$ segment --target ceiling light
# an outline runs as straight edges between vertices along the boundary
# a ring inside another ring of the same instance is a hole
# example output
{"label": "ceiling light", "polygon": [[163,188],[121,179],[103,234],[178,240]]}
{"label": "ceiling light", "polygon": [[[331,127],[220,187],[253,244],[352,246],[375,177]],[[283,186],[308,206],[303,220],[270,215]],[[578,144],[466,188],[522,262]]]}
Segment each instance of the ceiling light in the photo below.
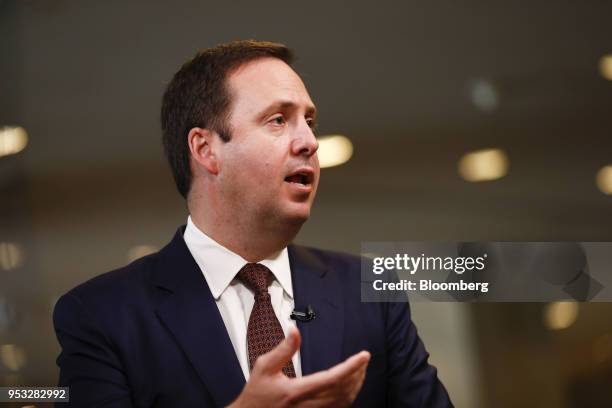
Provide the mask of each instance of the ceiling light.
{"label": "ceiling light", "polygon": [[12,371],[17,371],[21,369],[25,364],[26,358],[24,350],[20,347],[14,344],[5,344],[0,346],[0,360],[3,364],[7,368]]}
{"label": "ceiling light", "polygon": [[353,146],[351,142],[347,137],[340,135],[330,135],[318,138],[319,146],[317,153],[321,169],[322,168],[337,166],[347,162],[351,157],[353,153]]}
{"label": "ceiling light", "polygon": [[471,182],[490,181],[504,177],[508,173],[509,167],[509,160],[505,152],[500,149],[483,149],[473,152],[467,153],[461,157],[458,166],[458,170],[461,177],[467,181]]}
{"label": "ceiling light", "polygon": [[559,330],[568,328],[576,321],[578,314],[578,304],[575,302],[553,302],[548,304],[547,304],[544,310],[544,324],[551,330]]}
{"label": "ceiling light", "polygon": [[470,82],[470,98],[473,104],[480,110],[486,112],[492,112],[499,106],[499,98],[497,89],[491,81],[484,79],[478,79]]}
{"label": "ceiling light", "polygon": [[612,165],[606,165],[599,170],[596,176],[596,183],[598,187],[603,193],[608,195],[612,195]]}
{"label": "ceiling light", "polygon": [[612,55],[604,55],[600,60],[599,66],[600,72],[603,77],[608,80],[612,80]]}
{"label": "ceiling light", "polygon": [[23,252],[20,247],[13,243],[7,242],[0,242],[0,270],[9,270],[17,268],[22,262],[23,258]]}
{"label": "ceiling light", "polygon": [[23,150],[27,145],[28,141],[27,132],[21,127],[13,126],[0,127],[0,157],[15,154]]}

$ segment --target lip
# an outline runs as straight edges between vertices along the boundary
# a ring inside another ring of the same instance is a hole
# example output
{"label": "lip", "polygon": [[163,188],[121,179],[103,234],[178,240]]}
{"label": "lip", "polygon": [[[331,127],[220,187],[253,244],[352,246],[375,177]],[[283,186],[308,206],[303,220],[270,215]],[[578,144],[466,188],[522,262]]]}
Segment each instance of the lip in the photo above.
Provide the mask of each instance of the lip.
{"label": "lip", "polygon": [[[284,181],[295,191],[301,193],[308,193],[313,191],[313,185],[315,181],[315,173],[313,168],[307,166],[303,166],[297,168],[293,170],[285,177]],[[296,175],[305,178],[306,183],[297,182],[289,181],[287,179]]]}
{"label": "lip", "polygon": [[314,190],[313,189],[312,185],[309,184],[305,185],[298,183],[287,182],[288,185],[290,189],[291,189],[298,194],[306,194],[310,193]]}

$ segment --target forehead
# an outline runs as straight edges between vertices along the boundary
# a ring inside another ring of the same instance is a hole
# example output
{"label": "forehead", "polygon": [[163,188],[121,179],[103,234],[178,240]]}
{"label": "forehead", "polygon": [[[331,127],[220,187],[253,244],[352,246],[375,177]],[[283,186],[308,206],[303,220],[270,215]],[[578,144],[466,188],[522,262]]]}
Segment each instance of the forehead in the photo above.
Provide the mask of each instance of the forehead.
{"label": "forehead", "polygon": [[309,109],[314,106],[304,84],[299,76],[291,67],[281,60],[274,58],[261,58],[242,65],[228,76],[228,85],[232,98],[233,112],[257,111],[271,104],[279,102],[290,102],[301,108]]}

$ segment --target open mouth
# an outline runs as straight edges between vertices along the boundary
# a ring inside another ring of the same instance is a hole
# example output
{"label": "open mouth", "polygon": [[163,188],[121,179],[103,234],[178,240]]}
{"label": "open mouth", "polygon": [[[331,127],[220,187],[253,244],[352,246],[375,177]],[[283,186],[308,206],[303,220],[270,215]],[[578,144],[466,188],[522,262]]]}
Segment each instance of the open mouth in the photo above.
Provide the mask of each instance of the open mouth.
{"label": "open mouth", "polygon": [[308,172],[298,172],[289,176],[284,179],[286,182],[299,184],[304,185],[308,185],[312,184],[313,178],[313,177],[312,173]]}

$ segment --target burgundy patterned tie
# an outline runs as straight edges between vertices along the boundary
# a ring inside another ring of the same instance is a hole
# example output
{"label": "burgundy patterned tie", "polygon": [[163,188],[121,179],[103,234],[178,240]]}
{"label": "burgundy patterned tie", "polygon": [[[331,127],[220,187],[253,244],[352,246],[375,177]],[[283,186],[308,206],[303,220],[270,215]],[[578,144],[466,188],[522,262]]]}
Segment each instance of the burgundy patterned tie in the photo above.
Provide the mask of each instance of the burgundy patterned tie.
{"label": "burgundy patterned tie", "polygon": [[[270,351],[275,347],[285,338],[283,330],[274,312],[271,302],[270,294],[268,292],[268,286],[273,282],[273,274],[266,266],[254,263],[248,263],[239,271],[237,276],[240,281],[251,290],[255,292],[255,302],[249,319],[247,331],[247,338],[249,357],[249,366],[251,371],[257,358],[261,355]],[[295,370],[291,360],[283,368],[283,372],[289,377],[295,377]]]}

